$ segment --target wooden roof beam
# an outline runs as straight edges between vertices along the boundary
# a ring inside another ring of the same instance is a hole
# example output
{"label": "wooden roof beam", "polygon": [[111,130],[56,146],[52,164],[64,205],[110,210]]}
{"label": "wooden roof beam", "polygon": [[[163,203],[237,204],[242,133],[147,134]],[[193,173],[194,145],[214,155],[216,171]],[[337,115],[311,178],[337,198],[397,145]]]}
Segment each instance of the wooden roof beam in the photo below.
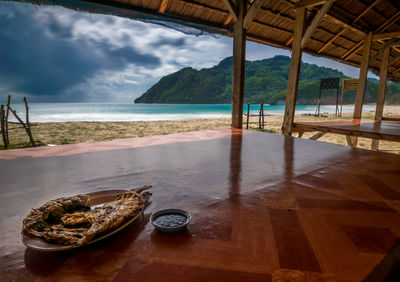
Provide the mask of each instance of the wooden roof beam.
{"label": "wooden roof beam", "polygon": [[162,0],[162,1],[158,10],[158,12],[162,14],[163,13],[164,13],[167,7],[169,0]]}
{"label": "wooden roof beam", "polygon": [[301,0],[295,4],[295,8],[298,9],[296,8],[306,7],[304,8],[311,7],[323,4],[327,1],[325,0]]}
{"label": "wooden roof beam", "polygon": [[370,57],[369,61],[369,65],[370,64],[374,61],[380,56],[384,53],[385,50],[389,48],[389,49],[394,45],[398,44],[400,43],[395,41],[398,39],[394,38],[392,38],[386,42],[383,47],[378,50],[374,56]]}
{"label": "wooden roof beam", "polygon": [[377,0],[375,1],[371,4],[358,16],[353,20],[353,24],[363,17],[368,11],[372,8],[380,1],[382,0]]}
{"label": "wooden roof beam", "polygon": [[396,38],[400,37],[400,31],[396,32],[394,32],[382,34],[377,34],[373,35],[372,39],[373,41],[380,40],[385,40],[389,39]]}
{"label": "wooden roof beam", "polygon": [[305,45],[308,40],[311,36],[315,29],[317,28],[323,17],[325,15],[332,5],[334,1],[335,0],[327,0],[321,8],[317,13],[313,19],[311,23],[307,28],[302,38],[301,44],[301,48],[304,48]]}
{"label": "wooden roof beam", "polygon": [[[343,27],[343,29],[332,38],[322,47],[317,51],[317,53],[321,53],[324,50],[332,43],[342,34],[347,30],[347,27]],[[381,0],[376,0],[370,5],[361,13],[352,21],[352,24],[356,23],[359,19],[360,19],[373,7]]]}
{"label": "wooden roof beam", "polygon": [[397,55],[397,56],[392,59],[389,63],[389,66],[400,60],[400,54]]}
{"label": "wooden roof beam", "polygon": [[237,21],[238,19],[238,11],[236,5],[231,1],[233,0],[223,0],[229,12],[232,17],[233,21]]}
{"label": "wooden roof beam", "polygon": [[[378,32],[383,31],[386,29],[395,22],[396,22],[397,17],[399,17],[400,15],[400,11],[398,11],[390,18],[388,20],[375,30],[375,32]],[[341,59],[347,60],[360,49],[362,44],[364,43],[364,39],[362,40],[354,46],[341,57]],[[376,39],[377,40],[380,38]]]}
{"label": "wooden roof beam", "polygon": [[339,37],[348,29],[344,27],[344,28],[333,37],[318,50],[317,53],[321,53],[324,50]]}
{"label": "wooden roof beam", "polygon": [[245,16],[243,25],[245,29],[247,29],[252,21],[253,21],[261,7],[267,0],[254,0],[247,12],[246,16]]}
{"label": "wooden roof beam", "polygon": [[225,20],[223,24],[223,25],[227,25],[230,24],[233,19],[231,14],[229,14]]}
{"label": "wooden roof beam", "polygon": [[400,68],[396,69],[396,70],[392,72],[392,76],[393,75],[398,72],[400,72]]}

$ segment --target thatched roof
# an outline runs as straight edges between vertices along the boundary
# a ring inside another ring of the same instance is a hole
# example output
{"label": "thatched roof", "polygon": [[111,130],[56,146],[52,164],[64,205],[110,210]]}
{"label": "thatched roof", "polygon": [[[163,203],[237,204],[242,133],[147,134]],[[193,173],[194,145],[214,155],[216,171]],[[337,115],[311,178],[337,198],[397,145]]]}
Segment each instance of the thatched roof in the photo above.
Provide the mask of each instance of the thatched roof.
{"label": "thatched roof", "polygon": [[[355,66],[360,66],[363,39],[369,31],[374,34],[400,33],[400,3],[396,0],[337,0],[325,15],[304,47],[304,51],[311,54],[329,58]],[[232,18],[228,10],[224,0],[153,0],[149,1],[135,0],[40,0],[21,0],[25,2],[40,4],[60,5],[69,8],[93,13],[110,14],[135,19],[173,23],[178,23],[210,32],[232,36]],[[291,48],[295,23],[296,1],[286,0],[265,0],[247,29],[247,39],[256,41],[277,47]],[[389,43],[398,46],[391,48],[390,65],[388,72],[391,80],[400,81],[400,45],[396,39],[392,39]],[[373,41],[371,53],[370,69],[379,71],[382,54],[379,50],[391,39],[384,37]],[[323,4],[307,7],[309,14],[316,13]],[[400,35],[395,35],[400,39]]]}

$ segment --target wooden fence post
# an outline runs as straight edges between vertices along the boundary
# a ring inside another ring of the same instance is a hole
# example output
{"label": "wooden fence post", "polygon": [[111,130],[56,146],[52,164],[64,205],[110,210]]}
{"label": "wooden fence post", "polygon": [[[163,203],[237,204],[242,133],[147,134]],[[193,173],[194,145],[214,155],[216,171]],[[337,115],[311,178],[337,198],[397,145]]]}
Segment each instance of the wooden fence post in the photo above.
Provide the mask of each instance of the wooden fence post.
{"label": "wooden fence post", "polygon": [[32,146],[34,146],[35,147],[36,145],[33,138],[31,131],[29,119],[29,110],[28,103],[26,97],[23,98],[25,104],[26,112],[26,130],[30,139]]}
{"label": "wooden fence post", "polygon": [[0,113],[1,131],[3,139],[4,147],[6,150],[8,147],[7,138],[6,138],[5,121],[5,116],[4,105],[1,105],[0,108]]}
{"label": "wooden fence post", "polygon": [[248,103],[247,116],[247,120],[246,129],[250,128],[249,127],[249,121],[250,107],[250,103]]}
{"label": "wooden fence post", "polygon": [[264,101],[263,99],[261,106],[262,121],[262,127],[264,130]]}
{"label": "wooden fence post", "polygon": [[9,144],[9,139],[8,122],[9,112],[9,108],[11,101],[11,95],[8,95],[7,107],[6,111],[5,120],[5,126],[6,134],[7,144]]}

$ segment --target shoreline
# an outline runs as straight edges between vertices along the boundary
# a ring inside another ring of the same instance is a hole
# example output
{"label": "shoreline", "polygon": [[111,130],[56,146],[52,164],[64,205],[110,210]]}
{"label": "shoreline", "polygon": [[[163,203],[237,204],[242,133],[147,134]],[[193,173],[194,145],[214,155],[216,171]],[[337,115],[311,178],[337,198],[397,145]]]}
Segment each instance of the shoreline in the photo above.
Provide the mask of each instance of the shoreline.
{"label": "shoreline", "polygon": [[[195,104],[179,105],[166,104],[158,105],[134,105],[136,104],[128,105],[119,104],[111,105],[96,105],[77,103],[73,105],[70,104],[58,103],[53,107],[42,103],[31,104],[30,111],[30,120],[34,123],[57,122],[119,122],[142,121],[158,121],[162,120],[166,121],[175,120],[198,119],[210,119],[231,118],[231,109],[230,105],[218,105],[220,104],[204,105]],[[264,106],[264,114],[274,116],[280,116],[284,115],[284,105]],[[296,109],[296,114],[315,114],[316,105],[299,105]],[[321,113],[335,113],[335,105],[321,105]],[[348,114],[352,113],[355,105],[347,104],[343,106],[343,113]],[[260,104],[252,104],[250,110],[250,114],[255,115],[259,113]],[[369,104],[364,106],[364,112],[375,111],[375,105]],[[22,117],[25,113],[25,107],[15,108]],[[387,106],[386,110],[400,110],[400,106]],[[12,114],[9,121],[16,121]],[[247,105],[244,105],[244,113],[247,113]]]}
{"label": "shoreline", "polygon": [[[49,146],[104,141],[119,139],[169,134],[183,132],[218,129],[230,127],[231,123],[231,118],[205,118],[201,119],[168,120],[156,121],[128,121],[106,122],[102,121],[78,122],[51,122],[33,123],[32,132],[34,139],[40,141],[41,145]],[[325,115],[322,117],[315,117],[310,114],[300,114],[295,117],[295,121],[329,121],[341,119],[350,119],[353,113],[346,113],[341,117],[337,117],[332,114]],[[283,121],[283,115],[265,115],[265,128],[272,133],[280,133],[280,129]],[[23,129],[17,129],[10,132],[10,143],[14,145],[9,148],[22,148],[29,139]],[[331,134],[327,134],[317,141],[327,142],[347,146],[346,136]],[[400,143],[396,142],[380,141],[380,150],[400,154]],[[394,116],[400,117],[400,106],[388,106],[383,115],[387,117]],[[371,143],[371,139],[360,138],[358,148],[370,149]],[[250,116],[249,128],[254,130],[258,128],[258,116]],[[374,111],[363,112],[363,118],[370,119],[374,119]],[[305,133],[303,136],[304,139],[311,137],[314,133]],[[242,121],[246,122],[245,115]],[[247,128],[244,122],[243,128]],[[4,145],[1,140],[0,145]]]}

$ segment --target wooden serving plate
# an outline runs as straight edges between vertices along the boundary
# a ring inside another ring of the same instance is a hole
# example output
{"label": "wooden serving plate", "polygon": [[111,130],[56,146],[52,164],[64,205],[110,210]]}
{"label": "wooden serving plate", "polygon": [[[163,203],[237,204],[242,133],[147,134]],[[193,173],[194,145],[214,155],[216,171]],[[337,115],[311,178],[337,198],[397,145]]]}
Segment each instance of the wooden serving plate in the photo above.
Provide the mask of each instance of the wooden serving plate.
{"label": "wooden serving plate", "polygon": [[[65,245],[51,244],[44,241],[38,238],[33,238],[22,234],[22,243],[27,247],[34,250],[50,252],[55,251],[63,251],[81,247],[83,246],[71,245]],[[119,194],[129,191],[127,190],[104,190],[99,192],[88,193],[89,197],[90,206],[93,207],[100,206],[115,199]],[[125,228],[129,225],[139,217],[143,211],[143,208],[138,214],[117,228],[107,233],[100,237],[91,240],[88,244],[89,245],[109,237],[116,233]]]}

